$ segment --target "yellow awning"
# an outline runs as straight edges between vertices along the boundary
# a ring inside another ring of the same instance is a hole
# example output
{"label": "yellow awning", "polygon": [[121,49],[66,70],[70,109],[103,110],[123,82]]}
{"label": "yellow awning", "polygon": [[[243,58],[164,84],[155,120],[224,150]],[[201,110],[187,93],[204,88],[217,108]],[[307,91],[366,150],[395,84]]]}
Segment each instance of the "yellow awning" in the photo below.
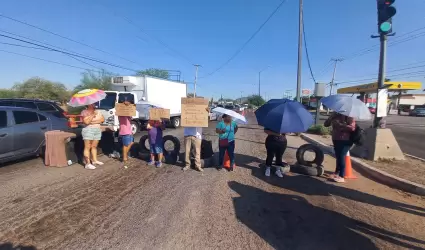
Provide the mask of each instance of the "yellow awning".
{"label": "yellow awning", "polygon": [[[372,93],[377,91],[378,84],[376,83],[371,83],[369,84],[365,84],[354,86],[342,88],[339,88],[337,91],[338,94],[345,94],[366,93]],[[386,85],[391,85],[388,89],[389,92],[399,91],[416,90],[421,90],[422,88],[421,82],[385,82]]]}

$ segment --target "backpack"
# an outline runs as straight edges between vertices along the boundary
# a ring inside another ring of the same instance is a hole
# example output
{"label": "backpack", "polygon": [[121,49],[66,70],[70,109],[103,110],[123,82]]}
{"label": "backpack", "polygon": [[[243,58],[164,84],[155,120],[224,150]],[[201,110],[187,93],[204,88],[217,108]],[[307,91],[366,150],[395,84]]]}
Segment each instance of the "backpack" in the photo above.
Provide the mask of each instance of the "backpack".
{"label": "backpack", "polygon": [[365,132],[360,126],[356,124],[355,129],[354,131],[350,133],[350,141],[354,144],[360,146],[362,146],[365,140]]}

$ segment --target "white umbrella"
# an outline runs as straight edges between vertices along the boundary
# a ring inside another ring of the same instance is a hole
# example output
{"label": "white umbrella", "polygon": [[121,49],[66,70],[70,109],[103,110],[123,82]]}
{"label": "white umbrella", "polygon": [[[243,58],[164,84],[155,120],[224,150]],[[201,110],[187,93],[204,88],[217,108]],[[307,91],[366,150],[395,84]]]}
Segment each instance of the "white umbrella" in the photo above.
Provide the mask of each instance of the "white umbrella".
{"label": "white umbrella", "polygon": [[344,115],[350,117],[360,120],[371,120],[372,116],[367,106],[360,100],[356,98],[350,96],[344,95],[337,94],[339,95],[331,95],[320,100],[325,106],[335,111],[336,112]]}
{"label": "white umbrella", "polygon": [[220,114],[225,114],[231,116],[236,123],[241,124],[247,124],[246,118],[242,115],[232,110],[225,109],[225,108],[224,108],[219,107],[215,108],[211,111]]}

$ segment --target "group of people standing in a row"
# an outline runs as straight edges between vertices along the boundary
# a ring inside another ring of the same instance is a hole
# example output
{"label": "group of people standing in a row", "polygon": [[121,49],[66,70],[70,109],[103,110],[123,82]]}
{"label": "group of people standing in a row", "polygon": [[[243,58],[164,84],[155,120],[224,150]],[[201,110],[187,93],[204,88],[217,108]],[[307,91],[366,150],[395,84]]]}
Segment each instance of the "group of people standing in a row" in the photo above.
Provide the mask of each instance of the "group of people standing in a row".
{"label": "group of people standing in a row", "polygon": [[[103,165],[103,163],[97,160],[97,147],[101,137],[102,133],[100,124],[104,123],[104,118],[102,114],[96,111],[94,105],[88,105],[86,109],[81,112],[85,126],[82,130],[82,135],[84,142],[84,150],[85,168],[91,170],[96,169],[96,165]],[[238,130],[237,123],[233,122],[231,117],[227,115],[223,115],[222,120],[217,124],[216,131],[219,137],[219,165],[218,170],[222,169],[225,153],[227,151],[230,161],[230,170],[232,171],[234,167],[235,134]],[[191,166],[191,158],[193,158],[195,167],[198,171],[203,171],[200,158],[201,154],[202,134],[202,128],[198,127],[184,127],[184,133],[185,155],[185,165],[182,170],[188,170]],[[165,123],[162,121],[157,121],[149,120],[147,126],[150,149],[150,159],[147,165],[154,165],[157,167],[162,167],[163,149],[163,131],[165,128]],[[132,134],[131,123],[131,117],[119,116],[119,135],[122,145],[122,160],[125,166],[128,160],[129,152],[134,142],[134,138]],[[130,105],[130,102],[124,102],[125,105]],[[205,112],[211,112],[207,108]]]}
{"label": "group of people standing in a row", "polygon": [[[325,126],[332,126],[332,136],[336,158],[336,169],[331,178],[337,182],[344,182],[345,168],[345,156],[353,144],[350,140],[350,135],[355,129],[355,119],[336,113],[326,120]],[[102,135],[100,124],[104,123],[104,118],[102,114],[96,111],[94,105],[90,105],[81,113],[85,126],[82,131],[84,143],[84,147],[85,169],[96,169],[96,165],[104,165],[97,158],[97,147]],[[217,124],[215,132],[219,135],[219,163],[217,169],[220,170],[223,168],[224,158],[227,150],[230,162],[230,166],[229,170],[233,171],[235,164],[235,135],[238,131],[238,126],[229,115],[223,115],[222,120]],[[286,135],[275,132],[265,127],[264,131],[267,135],[265,145],[267,152],[265,176],[270,176],[272,164],[274,159],[276,167],[275,174],[279,177],[284,177],[280,167],[287,165],[282,159],[287,146],[287,142]],[[202,172],[201,159],[202,127],[184,127],[184,134],[185,156],[185,165],[182,170],[188,170],[191,166],[191,159],[194,159],[195,170]],[[150,151],[150,158],[148,165],[162,166],[163,150],[163,131],[165,128],[165,123],[161,121],[148,121],[147,128],[149,137]],[[129,152],[133,144],[134,140],[131,127],[131,117],[127,117],[119,116],[119,135],[123,146],[122,151],[122,161],[126,164]],[[123,104],[130,105],[129,101]],[[207,108],[205,112],[211,112]]]}

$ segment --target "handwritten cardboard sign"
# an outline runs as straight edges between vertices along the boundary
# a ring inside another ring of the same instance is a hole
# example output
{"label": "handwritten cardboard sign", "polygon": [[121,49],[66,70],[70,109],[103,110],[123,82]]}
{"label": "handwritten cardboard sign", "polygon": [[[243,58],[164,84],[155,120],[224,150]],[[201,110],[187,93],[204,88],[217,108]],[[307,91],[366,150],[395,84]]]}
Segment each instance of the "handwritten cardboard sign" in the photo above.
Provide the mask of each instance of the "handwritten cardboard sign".
{"label": "handwritten cardboard sign", "polygon": [[209,100],[202,98],[181,98],[182,110],[182,117],[181,121],[183,127],[208,127],[208,116],[209,114],[206,109],[208,108]]}
{"label": "handwritten cardboard sign", "polygon": [[155,120],[157,121],[163,119],[170,119],[170,109],[154,108],[150,108],[149,111],[149,119],[151,120]]}
{"label": "handwritten cardboard sign", "polygon": [[115,106],[116,111],[115,114],[117,116],[130,116],[132,117],[136,115],[136,106],[132,104],[128,105],[126,105],[123,103],[116,103]]}

